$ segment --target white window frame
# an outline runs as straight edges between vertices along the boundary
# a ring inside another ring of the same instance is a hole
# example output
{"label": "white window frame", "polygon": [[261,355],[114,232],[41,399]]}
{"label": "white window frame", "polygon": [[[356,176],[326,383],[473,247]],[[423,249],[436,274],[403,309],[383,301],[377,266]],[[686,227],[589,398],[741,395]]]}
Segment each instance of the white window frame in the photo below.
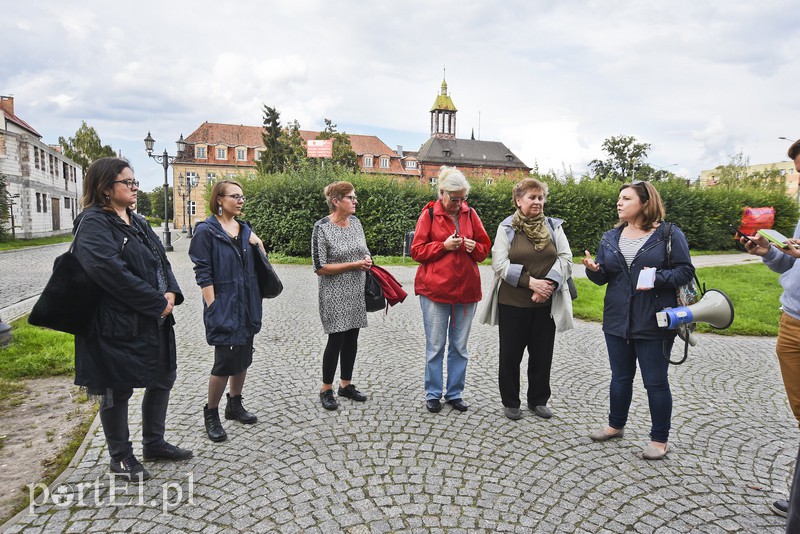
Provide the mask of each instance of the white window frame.
{"label": "white window frame", "polygon": [[247,159],[247,148],[237,148],[236,151],[236,157],[237,161],[246,161]]}
{"label": "white window frame", "polygon": [[203,145],[204,146],[197,146],[196,144],[195,149],[195,158],[198,159],[207,159],[207,146]]}
{"label": "white window frame", "polygon": [[417,161],[415,160],[407,160],[405,165],[406,169],[416,169],[417,167]]}
{"label": "white window frame", "polygon": [[373,156],[369,155],[364,155],[363,159],[364,165],[362,165],[366,168],[372,168],[373,166]]}
{"label": "white window frame", "polygon": [[385,156],[381,156],[379,161],[380,165],[380,168],[384,169],[388,169],[390,166],[390,158]]}
{"label": "white window frame", "polygon": [[188,214],[192,215],[192,216],[196,215],[196,203],[197,202],[189,200],[191,201],[187,201],[187,208]]}
{"label": "white window frame", "polygon": [[207,182],[208,184],[213,186],[216,181],[217,177],[216,178],[216,173],[212,172],[207,172]]}
{"label": "white window frame", "polygon": [[227,151],[228,153],[227,147],[218,147],[220,146],[216,147],[216,158],[214,159],[221,160],[227,160]]}

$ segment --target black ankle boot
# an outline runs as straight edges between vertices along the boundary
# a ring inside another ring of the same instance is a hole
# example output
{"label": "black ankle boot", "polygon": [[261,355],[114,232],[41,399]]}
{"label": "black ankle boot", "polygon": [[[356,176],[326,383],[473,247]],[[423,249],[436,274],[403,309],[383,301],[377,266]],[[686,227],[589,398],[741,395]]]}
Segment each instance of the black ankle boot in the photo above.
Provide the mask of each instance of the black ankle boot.
{"label": "black ankle boot", "polygon": [[242,400],[242,395],[238,395],[232,397],[228,394],[226,394],[228,400],[225,412],[225,419],[230,420],[236,420],[245,424],[254,424],[257,420],[257,416],[249,412],[243,407]]}
{"label": "black ankle boot", "polygon": [[221,424],[218,411],[218,408],[209,409],[207,405],[204,406],[204,418],[206,431],[210,440],[216,442],[220,442],[227,439],[227,434]]}

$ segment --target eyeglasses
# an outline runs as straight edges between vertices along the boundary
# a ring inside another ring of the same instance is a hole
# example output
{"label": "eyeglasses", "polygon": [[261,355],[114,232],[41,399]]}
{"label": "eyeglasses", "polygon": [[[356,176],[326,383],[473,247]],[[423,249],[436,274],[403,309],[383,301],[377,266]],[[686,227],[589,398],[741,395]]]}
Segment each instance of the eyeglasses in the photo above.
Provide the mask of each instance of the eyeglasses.
{"label": "eyeglasses", "polygon": [[357,196],[355,195],[346,195],[341,198],[344,198],[348,199],[352,202],[357,202]]}
{"label": "eyeglasses", "polygon": [[460,197],[452,196],[452,195],[449,191],[445,191],[449,197],[450,201],[457,202],[464,202],[468,200],[468,196]]}
{"label": "eyeglasses", "polygon": [[224,195],[219,195],[225,197],[229,197],[233,199],[238,202],[239,201],[245,202],[246,198],[246,197],[240,194],[226,195],[222,194]]}
{"label": "eyeglasses", "polygon": [[126,185],[130,190],[134,187],[138,188],[140,184],[140,182],[136,180],[131,179],[127,179],[125,180],[115,180],[114,183],[122,183]]}
{"label": "eyeglasses", "polygon": [[642,191],[645,201],[649,201],[649,194],[647,189],[645,185],[646,181],[641,180],[637,180],[630,183],[632,187],[639,186],[641,186],[640,189]]}

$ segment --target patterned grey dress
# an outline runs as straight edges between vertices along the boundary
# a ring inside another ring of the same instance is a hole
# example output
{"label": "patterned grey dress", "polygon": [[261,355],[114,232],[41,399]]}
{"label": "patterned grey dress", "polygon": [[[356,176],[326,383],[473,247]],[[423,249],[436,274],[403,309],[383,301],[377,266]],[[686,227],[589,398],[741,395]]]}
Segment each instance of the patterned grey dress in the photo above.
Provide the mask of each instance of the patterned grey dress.
{"label": "patterned grey dress", "polygon": [[[367,316],[364,291],[366,273],[360,270],[353,270],[338,274],[318,276],[319,284],[319,308],[322,324],[326,334],[341,332],[356,328],[367,327]],[[344,228],[337,226],[326,216],[315,223],[312,236],[311,250],[314,271],[318,270],[328,263],[341,263],[357,261],[369,254],[362,226],[357,217],[350,215],[349,226]]]}

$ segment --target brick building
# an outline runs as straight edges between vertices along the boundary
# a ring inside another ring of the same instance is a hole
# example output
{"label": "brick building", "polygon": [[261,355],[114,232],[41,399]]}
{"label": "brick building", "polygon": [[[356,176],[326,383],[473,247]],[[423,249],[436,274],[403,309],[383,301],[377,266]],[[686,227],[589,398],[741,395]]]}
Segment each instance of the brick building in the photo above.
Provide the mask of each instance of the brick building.
{"label": "brick building", "polygon": [[61,147],[48,145],[41,141],[42,136],[31,126],[15,114],[14,97],[0,95],[0,172],[6,179],[8,192],[12,202],[11,213],[13,217],[3,223],[8,231],[18,238],[28,239],[72,232],[72,222],[80,210],[80,199],[82,195],[82,173],[79,166],[61,153]]}
{"label": "brick building", "polygon": [[430,138],[422,146],[416,156],[420,173],[420,181],[435,184],[441,165],[455,166],[467,176],[491,180],[511,174],[528,174],[531,168],[526,165],[502,142],[470,139],[457,139],[456,134],[456,118],[457,110],[447,90],[447,83],[443,80],[440,91],[430,111]]}

